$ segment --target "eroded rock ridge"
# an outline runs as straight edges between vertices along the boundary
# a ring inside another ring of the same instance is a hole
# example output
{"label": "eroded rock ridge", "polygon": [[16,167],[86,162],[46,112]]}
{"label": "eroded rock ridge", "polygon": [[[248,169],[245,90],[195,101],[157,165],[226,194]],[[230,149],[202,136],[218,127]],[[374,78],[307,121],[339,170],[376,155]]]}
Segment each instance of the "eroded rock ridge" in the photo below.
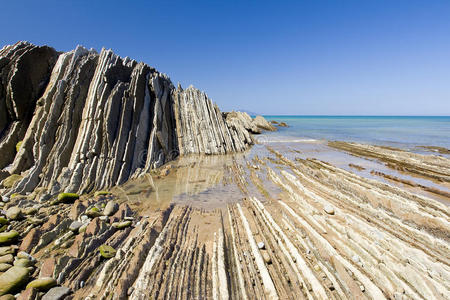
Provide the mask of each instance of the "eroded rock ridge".
{"label": "eroded rock ridge", "polygon": [[21,42],[0,49],[0,154],[0,181],[12,175],[9,194],[31,192],[40,187],[48,195],[53,195],[62,191],[83,193],[92,190],[120,184],[132,177],[136,177],[164,164],[181,154],[201,153],[208,154],[222,154],[246,150],[254,141],[240,118],[227,119],[207,95],[191,86],[185,90],[180,87],[175,88],[168,76],[143,63],[127,58],[121,58],[110,50],[102,49],[100,53],[78,46],[74,51],[59,53],[48,46],[38,47],[26,42]]}

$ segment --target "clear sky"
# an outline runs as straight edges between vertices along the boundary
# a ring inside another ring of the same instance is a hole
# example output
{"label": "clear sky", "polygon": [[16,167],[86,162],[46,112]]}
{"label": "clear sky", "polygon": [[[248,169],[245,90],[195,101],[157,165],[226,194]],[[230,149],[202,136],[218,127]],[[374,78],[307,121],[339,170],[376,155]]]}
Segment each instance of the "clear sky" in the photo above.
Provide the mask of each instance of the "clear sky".
{"label": "clear sky", "polygon": [[450,115],[450,1],[345,1],[341,0],[331,1],[172,1],[168,0],[150,1],[83,1],[34,1],[2,1],[0,12],[0,46],[24,40],[39,44],[48,44],[61,51],[71,50],[78,44],[99,50],[103,47],[110,48],[120,55],[143,61],[168,74],[176,85],[178,81],[185,87],[191,84],[204,91],[224,110],[243,109],[264,114],[411,115]]}

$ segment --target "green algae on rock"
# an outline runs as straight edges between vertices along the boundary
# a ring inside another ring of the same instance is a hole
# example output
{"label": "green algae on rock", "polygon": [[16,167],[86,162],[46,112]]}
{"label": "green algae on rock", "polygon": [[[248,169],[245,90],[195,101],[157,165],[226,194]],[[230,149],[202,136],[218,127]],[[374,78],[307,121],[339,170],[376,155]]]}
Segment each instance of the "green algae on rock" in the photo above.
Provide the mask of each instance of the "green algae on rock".
{"label": "green algae on rock", "polygon": [[21,258],[14,261],[14,266],[22,267],[26,267],[26,268],[31,266],[33,265],[31,261],[29,259],[25,258]]}
{"label": "green algae on rock", "polygon": [[29,283],[28,284],[26,288],[34,288],[40,291],[44,291],[48,290],[53,287],[57,285],[57,283],[55,279],[50,277],[44,277],[32,281]]}
{"label": "green algae on rock", "polygon": [[108,245],[102,245],[99,247],[99,251],[101,255],[101,256],[107,259],[114,257],[116,253],[116,250],[112,247]]}
{"label": "green algae on rock", "polygon": [[19,141],[16,145],[16,152],[20,152],[19,151],[22,145],[23,141]]}
{"label": "green algae on rock", "polygon": [[87,213],[85,213],[88,217],[92,218],[96,218],[97,217],[102,216],[102,214],[99,209],[95,206],[92,207],[85,212]]}
{"label": "green algae on rock", "polygon": [[8,188],[12,188],[16,183],[17,182],[23,178],[21,175],[17,174],[13,174],[3,180],[1,184],[5,187]]}
{"label": "green algae on rock", "polygon": [[130,221],[125,221],[121,222],[116,222],[112,223],[112,227],[116,228],[117,229],[121,229],[131,226],[132,222]]}
{"label": "green algae on rock", "polygon": [[110,192],[106,191],[96,191],[94,194],[95,197],[100,196],[105,196],[111,194]]}
{"label": "green algae on rock", "polygon": [[59,195],[58,193],[57,199],[56,199],[52,202],[53,204],[66,203],[72,202],[78,199],[79,199],[79,195],[75,193],[60,193]]}
{"label": "green algae on rock", "polygon": [[0,295],[4,295],[8,293],[17,291],[20,288],[26,283],[29,277],[30,272],[27,268],[23,267],[13,266],[0,276]]}
{"label": "green algae on rock", "polygon": [[14,241],[18,238],[19,234],[16,230],[10,230],[12,231],[4,232],[0,233],[0,245],[3,244],[8,244]]}

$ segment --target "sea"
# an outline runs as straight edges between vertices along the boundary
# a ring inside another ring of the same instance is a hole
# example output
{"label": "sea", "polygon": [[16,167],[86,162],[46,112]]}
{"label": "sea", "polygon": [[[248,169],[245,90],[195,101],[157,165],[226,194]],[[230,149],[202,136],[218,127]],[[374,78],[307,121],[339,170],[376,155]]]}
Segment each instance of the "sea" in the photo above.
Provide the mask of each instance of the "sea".
{"label": "sea", "polygon": [[412,149],[418,146],[435,146],[450,149],[450,116],[285,116],[265,115],[264,117],[269,121],[273,120],[287,123],[289,127],[280,127],[277,132],[264,134],[264,138],[275,142],[297,142],[320,141],[343,141],[390,146],[405,149]]}

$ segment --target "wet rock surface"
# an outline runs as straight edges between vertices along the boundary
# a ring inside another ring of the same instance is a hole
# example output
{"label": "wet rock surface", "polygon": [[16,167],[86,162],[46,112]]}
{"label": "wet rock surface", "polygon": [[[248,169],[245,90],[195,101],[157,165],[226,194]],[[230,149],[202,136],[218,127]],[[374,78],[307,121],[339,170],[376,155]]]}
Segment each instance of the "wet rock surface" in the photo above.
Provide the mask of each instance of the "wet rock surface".
{"label": "wet rock surface", "polygon": [[[161,299],[224,298],[246,298],[297,299],[301,298],[340,299],[365,298],[380,299],[391,298],[434,299],[447,298],[449,277],[448,262],[448,207],[436,201],[360,176],[315,159],[291,159],[268,146],[265,157],[237,157],[223,168],[226,175],[208,185],[220,189],[227,186],[237,189],[233,200],[208,209],[178,203],[148,209],[144,203],[132,201],[134,193],[147,194],[134,180],[109,192],[83,194],[73,202],[53,203],[52,199],[39,204],[37,211],[20,219],[5,221],[19,234],[14,241],[0,247],[0,258],[8,264],[6,274],[12,267],[30,272],[24,283],[17,277],[7,276],[17,289],[14,293],[30,299],[81,299],[114,298],[147,299],[157,295]],[[170,167],[170,174],[161,177],[159,169],[146,178],[152,193],[158,193],[156,182],[164,182],[178,176],[186,180],[185,185],[204,182],[196,173],[195,164],[178,162]],[[36,205],[20,196],[12,198],[3,208],[26,206]],[[27,252],[18,251],[26,243]],[[190,197],[201,197],[201,192]],[[212,193],[204,193],[208,199]],[[206,185],[201,191],[209,190]],[[40,234],[32,234],[33,229]]]}

